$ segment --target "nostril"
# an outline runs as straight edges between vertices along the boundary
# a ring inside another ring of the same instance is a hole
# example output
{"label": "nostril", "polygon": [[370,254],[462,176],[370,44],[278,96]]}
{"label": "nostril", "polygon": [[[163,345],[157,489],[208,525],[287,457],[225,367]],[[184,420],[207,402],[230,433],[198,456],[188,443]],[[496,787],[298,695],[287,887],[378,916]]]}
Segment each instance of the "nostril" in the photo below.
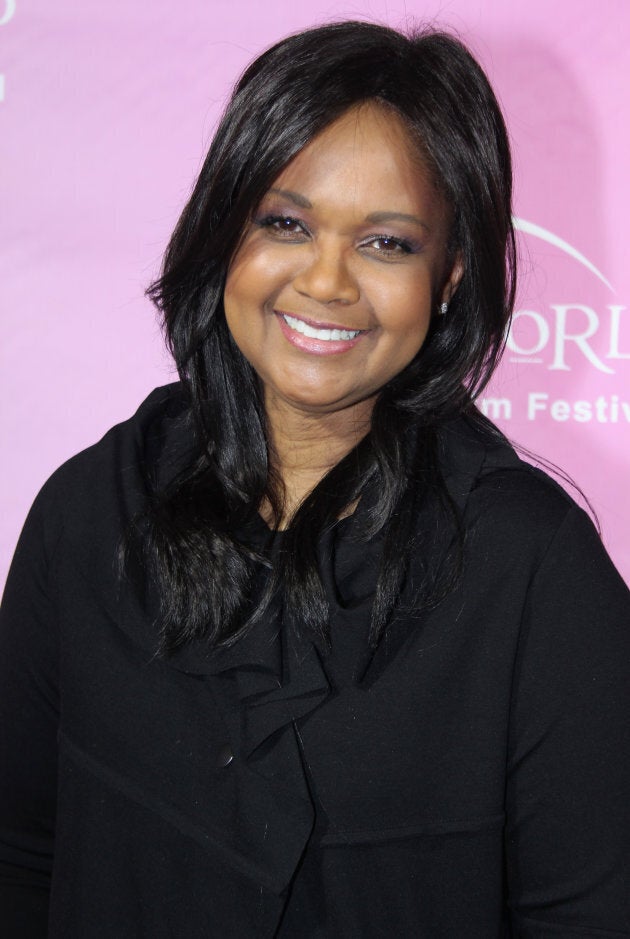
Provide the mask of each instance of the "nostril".
{"label": "nostril", "polygon": [[297,292],[321,303],[343,302],[348,303],[355,302],[359,299],[360,291],[357,283],[346,265],[339,256],[324,260],[321,256],[308,267],[302,270],[294,279],[294,286]]}

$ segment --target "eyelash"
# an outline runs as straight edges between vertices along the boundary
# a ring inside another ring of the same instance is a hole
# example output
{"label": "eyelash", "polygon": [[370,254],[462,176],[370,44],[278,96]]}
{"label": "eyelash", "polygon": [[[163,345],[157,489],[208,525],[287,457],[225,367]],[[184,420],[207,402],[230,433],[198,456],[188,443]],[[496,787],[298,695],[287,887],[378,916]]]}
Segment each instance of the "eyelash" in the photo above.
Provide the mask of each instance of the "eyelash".
{"label": "eyelash", "polygon": [[370,238],[368,244],[373,244],[379,241],[384,242],[388,242],[394,247],[385,248],[379,252],[388,255],[392,255],[400,253],[406,255],[414,253],[414,246],[406,240],[388,235],[377,235]]}
{"label": "eyelash", "polygon": [[290,216],[280,215],[269,215],[256,220],[259,227],[269,229],[275,229],[276,233],[282,236],[290,236],[297,233],[286,228],[282,226],[282,223],[290,223],[299,227],[304,233],[309,234],[303,222]]}
{"label": "eyelash", "polygon": [[[291,216],[278,214],[265,216],[255,220],[257,225],[261,228],[271,230],[281,238],[288,239],[304,233],[309,236],[310,232],[302,221]],[[359,246],[368,247],[378,242],[388,242],[389,246],[380,250],[376,248],[377,254],[388,257],[412,254],[419,249],[409,241],[385,233],[371,236]],[[287,228],[287,224],[298,226],[300,232]]]}

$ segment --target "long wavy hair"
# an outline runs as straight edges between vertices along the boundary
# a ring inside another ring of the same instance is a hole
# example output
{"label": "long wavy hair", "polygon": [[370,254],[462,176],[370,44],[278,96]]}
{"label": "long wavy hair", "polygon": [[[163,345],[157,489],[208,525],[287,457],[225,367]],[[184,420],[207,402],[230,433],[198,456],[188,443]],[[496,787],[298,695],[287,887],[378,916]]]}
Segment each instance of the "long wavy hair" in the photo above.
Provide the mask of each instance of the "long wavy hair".
{"label": "long wavy hair", "polygon": [[[439,469],[436,435],[442,423],[466,412],[475,423],[484,423],[473,403],[497,364],[514,300],[515,250],[511,214],[511,159],[503,116],[484,72],[463,44],[448,34],[423,29],[407,35],[379,25],[350,21],[314,28],[286,38],[263,53],[243,73],[226,108],[189,201],[180,218],[166,252],[162,272],[147,292],[161,313],[166,337],[194,416],[197,451],[189,465],[151,499],[142,527],[144,555],[161,592],[161,648],[166,653],[193,639],[206,638],[211,646],[232,644],[263,616],[273,594],[280,594],[288,619],[295,628],[328,640],[328,609],[317,561],[317,545],[321,534],[372,487],[362,535],[366,539],[382,532],[383,547],[372,612],[370,640],[375,645],[391,621],[405,581],[415,522],[427,497],[443,507],[445,521],[454,516]],[[266,498],[281,518],[282,488],[271,466],[261,386],[255,372],[236,346],[227,327],[222,302],[227,269],[245,229],[265,193],[289,161],[322,130],[349,109],[366,101],[377,102],[399,114],[452,215],[448,250],[461,256],[465,271],[445,317],[435,317],[423,346],[410,364],[382,388],[375,403],[369,434],[320,481],[295,512],[272,563],[254,550],[242,533]],[[428,574],[415,593],[418,607],[434,605],[457,575],[452,564],[449,575]],[[257,587],[261,564],[269,568],[264,590]]]}

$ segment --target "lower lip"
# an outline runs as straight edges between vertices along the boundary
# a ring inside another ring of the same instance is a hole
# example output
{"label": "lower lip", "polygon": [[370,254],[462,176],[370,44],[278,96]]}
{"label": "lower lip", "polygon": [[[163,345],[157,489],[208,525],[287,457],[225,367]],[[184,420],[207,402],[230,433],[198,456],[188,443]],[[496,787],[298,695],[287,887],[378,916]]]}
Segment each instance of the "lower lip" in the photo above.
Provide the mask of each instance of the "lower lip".
{"label": "lower lip", "polygon": [[329,355],[342,353],[350,350],[362,339],[365,333],[361,331],[355,338],[348,340],[323,340],[309,337],[291,328],[281,314],[276,314],[277,319],[281,330],[286,339],[295,347],[305,352],[316,355]]}

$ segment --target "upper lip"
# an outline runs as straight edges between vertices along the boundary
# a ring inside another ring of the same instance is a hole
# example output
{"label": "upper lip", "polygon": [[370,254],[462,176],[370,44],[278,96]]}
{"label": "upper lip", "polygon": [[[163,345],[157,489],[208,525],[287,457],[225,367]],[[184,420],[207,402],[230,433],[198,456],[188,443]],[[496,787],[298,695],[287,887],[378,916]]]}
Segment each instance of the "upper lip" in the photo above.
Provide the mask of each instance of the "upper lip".
{"label": "upper lip", "polygon": [[367,330],[345,324],[322,322],[291,311],[287,311],[279,309],[274,309],[274,313],[283,316],[288,316],[301,321],[314,328],[319,329],[339,330],[353,332],[365,332]]}

